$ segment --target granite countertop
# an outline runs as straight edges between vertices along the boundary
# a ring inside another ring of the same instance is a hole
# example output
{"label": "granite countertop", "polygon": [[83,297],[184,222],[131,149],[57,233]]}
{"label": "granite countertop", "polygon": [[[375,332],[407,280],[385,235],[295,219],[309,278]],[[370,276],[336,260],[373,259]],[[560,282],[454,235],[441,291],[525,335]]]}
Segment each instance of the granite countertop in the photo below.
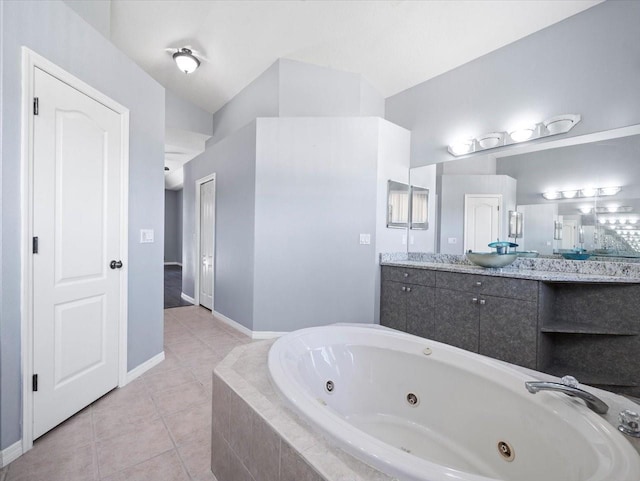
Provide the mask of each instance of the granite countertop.
{"label": "granite countertop", "polygon": [[635,284],[640,283],[640,263],[633,263],[598,261],[579,261],[550,258],[519,258],[511,265],[501,268],[485,268],[473,264],[463,255],[423,253],[384,253],[379,256],[381,265],[400,267],[405,267],[464,273],[552,282],[611,283]]}
{"label": "granite countertop", "polygon": [[570,282],[593,283],[640,283],[640,278],[622,276],[595,274],[590,274],[574,272],[562,272],[522,269],[512,267],[498,268],[484,268],[476,265],[458,264],[450,264],[439,262],[429,262],[404,260],[402,261],[382,261],[381,265],[400,267],[406,267],[472,274],[487,275],[492,276],[525,279],[552,282]]}

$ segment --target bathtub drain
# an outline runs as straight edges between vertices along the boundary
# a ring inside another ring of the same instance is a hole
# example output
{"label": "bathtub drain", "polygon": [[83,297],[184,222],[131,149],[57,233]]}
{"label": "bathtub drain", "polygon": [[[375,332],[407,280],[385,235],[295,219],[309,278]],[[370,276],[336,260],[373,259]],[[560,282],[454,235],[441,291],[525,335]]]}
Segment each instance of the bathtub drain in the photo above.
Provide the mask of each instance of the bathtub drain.
{"label": "bathtub drain", "polygon": [[511,446],[507,443],[503,441],[499,441],[497,445],[498,451],[504,460],[509,461],[513,461],[513,460],[515,456],[515,452]]}
{"label": "bathtub drain", "polygon": [[335,387],[333,381],[330,380],[326,382],[325,387],[325,388],[328,393],[332,393]]}

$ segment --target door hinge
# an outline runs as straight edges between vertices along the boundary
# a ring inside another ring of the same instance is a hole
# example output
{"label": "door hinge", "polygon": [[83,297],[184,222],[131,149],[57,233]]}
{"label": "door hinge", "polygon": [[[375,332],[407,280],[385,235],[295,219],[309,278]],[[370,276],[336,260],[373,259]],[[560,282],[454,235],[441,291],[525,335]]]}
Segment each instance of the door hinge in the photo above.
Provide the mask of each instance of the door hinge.
{"label": "door hinge", "polygon": [[33,254],[37,254],[38,252],[38,237],[36,236],[33,237],[32,250]]}
{"label": "door hinge", "polygon": [[33,392],[38,391],[38,374],[34,374],[32,377],[32,390],[35,391]]}
{"label": "door hinge", "polygon": [[33,104],[33,111],[34,115],[39,115],[39,99],[38,97],[34,97]]}

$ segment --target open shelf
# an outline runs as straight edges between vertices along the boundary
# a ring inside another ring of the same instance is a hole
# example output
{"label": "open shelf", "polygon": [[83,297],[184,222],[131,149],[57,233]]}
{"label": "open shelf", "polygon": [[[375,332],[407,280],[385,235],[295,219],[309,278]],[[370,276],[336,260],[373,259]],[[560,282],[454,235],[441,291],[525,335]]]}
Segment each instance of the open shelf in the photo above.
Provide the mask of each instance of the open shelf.
{"label": "open shelf", "polygon": [[576,334],[599,335],[622,336],[635,336],[639,334],[637,331],[632,331],[613,327],[601,326],[595,326],[573,323],[562,322],[560,323],[555,323],[543,326],[539,329],[542,333],[555,334]]}
{"label": "open shelf", "polygon": [[580,384],[604,386],[614,386],[635,387],[639,387],[638,379],[633,379],[626,376],[618,376],[606,374],[589,372],[576,368],[562,364],[552,364],[544,369],[543,372],[560,377],[567,375],[573,376],[578,380]]}

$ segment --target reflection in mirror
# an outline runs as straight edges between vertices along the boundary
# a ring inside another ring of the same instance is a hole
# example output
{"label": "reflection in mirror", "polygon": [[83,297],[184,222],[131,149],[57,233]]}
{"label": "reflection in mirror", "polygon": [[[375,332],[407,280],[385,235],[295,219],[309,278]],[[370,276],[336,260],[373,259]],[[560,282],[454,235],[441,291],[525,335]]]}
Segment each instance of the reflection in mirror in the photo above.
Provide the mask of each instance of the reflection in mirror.
{"label": "reflection in mirror", "polygon": [[[627,128],[529,146],[524,148],[503,149],[490,155],[473,155],[441,164],[412,168],[410,174],[410,184],[430,186],[429,241],[410,239],[408,249],[413,252],[431,252],[463,254],[464,207],[463,202],[464,194],[480,194],[485,183],[492,192],[505,195],[504,211],[513,210],[523,214],[523,220],[518,250],[537,251],[541,255],[552,255],[575,249],[585,249],[595,256],[640,257],[640,125]],[[510,220],[505,211],[501,238],[508,239]]]}
{"label": "reflection in mirror", "polygon": [[513,238],[515,244],[515,240],[521,238],[523,234],[523,213],[515,211],[508,211],[509,224],[508,237]]}
{"label": "reflection in mirror", "polygon": [[390,180],[388,182],[387,211],[387,228],[407,228],[409,220],[409,185]]}
{"label": "reflection in mirror", "polygon": [[411,194],[411,216],[410,229],[417,230],[424,230],[428,229],[428,205],[429,189],[412,185],[410,186]]}

